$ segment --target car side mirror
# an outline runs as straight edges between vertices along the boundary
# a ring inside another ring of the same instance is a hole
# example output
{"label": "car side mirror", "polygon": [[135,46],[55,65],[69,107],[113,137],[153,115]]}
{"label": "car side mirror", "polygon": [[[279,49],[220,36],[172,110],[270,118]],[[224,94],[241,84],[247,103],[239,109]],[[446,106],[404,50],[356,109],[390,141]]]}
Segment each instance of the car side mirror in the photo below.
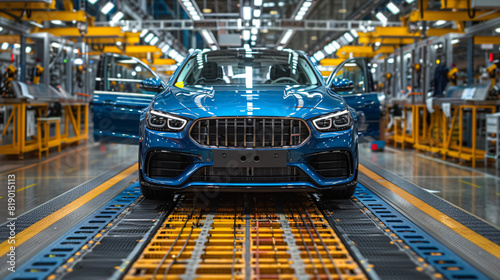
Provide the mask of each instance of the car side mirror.
{"label": "car side mirror", "polygon": [[353,81],[350,80],[345,78],[341,79],[337,78],[334,78],[332,82],[332,89],[337,92],[344,92],[351,91],[355,88],[354,87]]}
{"label": "car side mirror", "polygon": [[144,91],[149,92],[153,92],[158,93],[164,90],[164,87],[162,83],[161,79],[157,78],[148,78],[148,79],[141,81],[139,85],[139,88]]}

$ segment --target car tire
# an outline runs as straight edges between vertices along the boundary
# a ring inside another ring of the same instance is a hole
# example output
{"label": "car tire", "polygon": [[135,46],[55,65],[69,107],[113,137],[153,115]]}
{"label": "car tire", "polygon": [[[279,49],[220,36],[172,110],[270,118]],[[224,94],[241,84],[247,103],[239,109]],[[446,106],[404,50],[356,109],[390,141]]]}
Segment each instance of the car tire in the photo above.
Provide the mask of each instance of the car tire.
{"label": "car tire", "polygon": [[337,199],[347,199],[351,198],[354,194],[356,190],[358,175],[357,171],[356,170],[356,174],[353,180],[344,188],[340,190],[335,190],[337,189],[331,190],[325,190],[321,192],[322,196],[322,199],[330,200]]}
{"label": "car tire", "polygon": [[145,185],[141,184],[141,191],[143,195],[146,199],[157,200],[170,200],[174,197],[175,191],[167,189],[163,190],[154,190],[149,187]]}
{"label": "car tire", "polygon": [[344,189],[340,190],[326,190],[321,192],[322,194],[322,199],[330,200],[339,199],[348,199],[352,197],[352,196],[355,192],[356,188],[356,184],[349,186]]}

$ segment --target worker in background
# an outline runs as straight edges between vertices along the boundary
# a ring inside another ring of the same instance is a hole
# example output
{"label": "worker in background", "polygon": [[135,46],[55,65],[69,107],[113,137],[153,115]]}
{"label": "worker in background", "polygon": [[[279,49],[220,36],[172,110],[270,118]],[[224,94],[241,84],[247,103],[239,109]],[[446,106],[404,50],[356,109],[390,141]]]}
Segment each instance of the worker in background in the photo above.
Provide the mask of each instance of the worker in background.
{"label": "worker in background", "polygon": [[491,80],[491,82],[490,89],[494,89],[493,88],[496,84],[496,76],[498,71],[498,67],[497,65],[499,61],[498,60],[494,60],[490,66],[486,69],[489,77]]}
{"label": "worker in background", "polygon": [[447,75],[451,85],[454,86],[458,85],[457,84],[457,78],[458,68],[457,68],[455,63],[452,63],[451,66],[452,67],[451,69],[448,73],[448,75]]}
{"label": "worker in background", "polygon": [[434,91],[433,96],[436,97],[443,97],[443,93],[447,85],[448,81],[448,74],[449,70],[446,66],[444,62],[440,62],[438,66],[435,70],[434,77]]}

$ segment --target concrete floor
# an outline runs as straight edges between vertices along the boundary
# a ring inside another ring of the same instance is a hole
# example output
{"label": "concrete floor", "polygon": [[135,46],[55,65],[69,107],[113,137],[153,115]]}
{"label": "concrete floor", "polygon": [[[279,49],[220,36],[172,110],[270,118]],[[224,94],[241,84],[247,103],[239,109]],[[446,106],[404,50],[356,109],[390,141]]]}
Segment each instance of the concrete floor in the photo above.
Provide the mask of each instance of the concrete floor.
{"label": "concrete floor", "polygon": [[[16,178],[16,215],[20,215],[49,200],[87,181],[92,179],[120,164],[126,161],[136,160],[138,151],[136,146],[117,145],[101,145],[89,143],[78,146],[66,147],[59,155],[52,149],[50,158],[37,159],[39,158],[33,154],[28,154],[25,160],[20,160],[15,157],[0,157],[1,166],[0,173],[0,177],[7,181],[7,174],[15,174]],[[6,205],[7,193],[7,188],[0,188],[0,201],[2,205]],[[0,209],[0,221],[4,222],[7,217],[7,208]]]}
{"label": "concrete floor", "polygon": [[360,158],[361,164],[363,160],[370,161],[428,191],[473,214],[500,228],[500,171],[493,168],[486,168],[482,167],[473,169],[471,167],[463,166],[431,157],[417,152],[413,150],[406,150],[402,151],[398,149],[386,148],[384,152],[372,152],[369,148],[369,144],[360,144]]}

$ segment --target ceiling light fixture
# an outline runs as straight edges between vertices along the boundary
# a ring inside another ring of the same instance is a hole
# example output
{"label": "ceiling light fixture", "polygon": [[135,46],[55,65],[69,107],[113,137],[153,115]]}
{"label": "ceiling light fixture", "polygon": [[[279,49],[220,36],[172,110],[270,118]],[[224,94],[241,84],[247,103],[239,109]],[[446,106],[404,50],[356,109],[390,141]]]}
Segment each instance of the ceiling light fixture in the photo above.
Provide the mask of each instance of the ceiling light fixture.
{"label": "ceiling light fixture", "polygon": [[118,11],[111,19],[112,22],[118,22],[124,17],[124,13],[120,11]]}
{"label": "ceiling light fixture", "polygon": [[304,1],[301,7],[298,11],[296,15],[291,17],[293,18],[298,21],[298,20],[302,20],[305,16],[312,5],[312,0],[306,0],[308,1]]}
{"label": "ceiling light fixture", "polygon": [[441,26],[447,23],[447,21],[443,20],[439,20],[435,22],[434,25],[437,26]]}
{"label": "ceiling light fixture", "polygon": [[145,29],[143,30],[142,31],[140,35],[140,38],[142,38],[150,31],[147,29]]}
{"label": "ceiling light fixture", "polygon": [[386,24],[388,20],[386,16],[381,12],[377,12],[379,13],[376,13],[375,17],[385,25]]}
{"label": "ceiling light fixture", "polygon": [[242,33],[242,39],[245,41],[249,40],[251,35],[250,36],[250,31],[248,30],[243,30]]}
{"label": "ceiling light fixture", "polygon": [[156,45],[158,43],[159,39],[159,38],[155,36],[150,42],[150,45]]}
{"label": "ceiling light fixture", "polygon": [[251,20],[252,16],[252,8],[249,6],[243,6],[242,11],[243,15],[243,19],[246,20]]}
{"label": "ceiling light fixture", "polygon": [[106,15],[116,6],[111,2],[106,3],[103,7],[102,6],[101,13],[103,13],[105,15]]}
{"label": "ceiling light fixture", "polygon": [[386,7],[392,14],[397,15],[399,12],[400,14],[400,10],[393,2],[389,2],[386,6]]}
{"label": "ceiling light fixture", "polygon": [[286,45],[293,34],[294,31],[290,29],[283,35],[283,36],[280,42],[281,45]]}
{"label": "ceiling light fixture", "polygon": [[144,41],[147,43],[148,43],[156,36],[152,33],[150,33],[145,37]]}

